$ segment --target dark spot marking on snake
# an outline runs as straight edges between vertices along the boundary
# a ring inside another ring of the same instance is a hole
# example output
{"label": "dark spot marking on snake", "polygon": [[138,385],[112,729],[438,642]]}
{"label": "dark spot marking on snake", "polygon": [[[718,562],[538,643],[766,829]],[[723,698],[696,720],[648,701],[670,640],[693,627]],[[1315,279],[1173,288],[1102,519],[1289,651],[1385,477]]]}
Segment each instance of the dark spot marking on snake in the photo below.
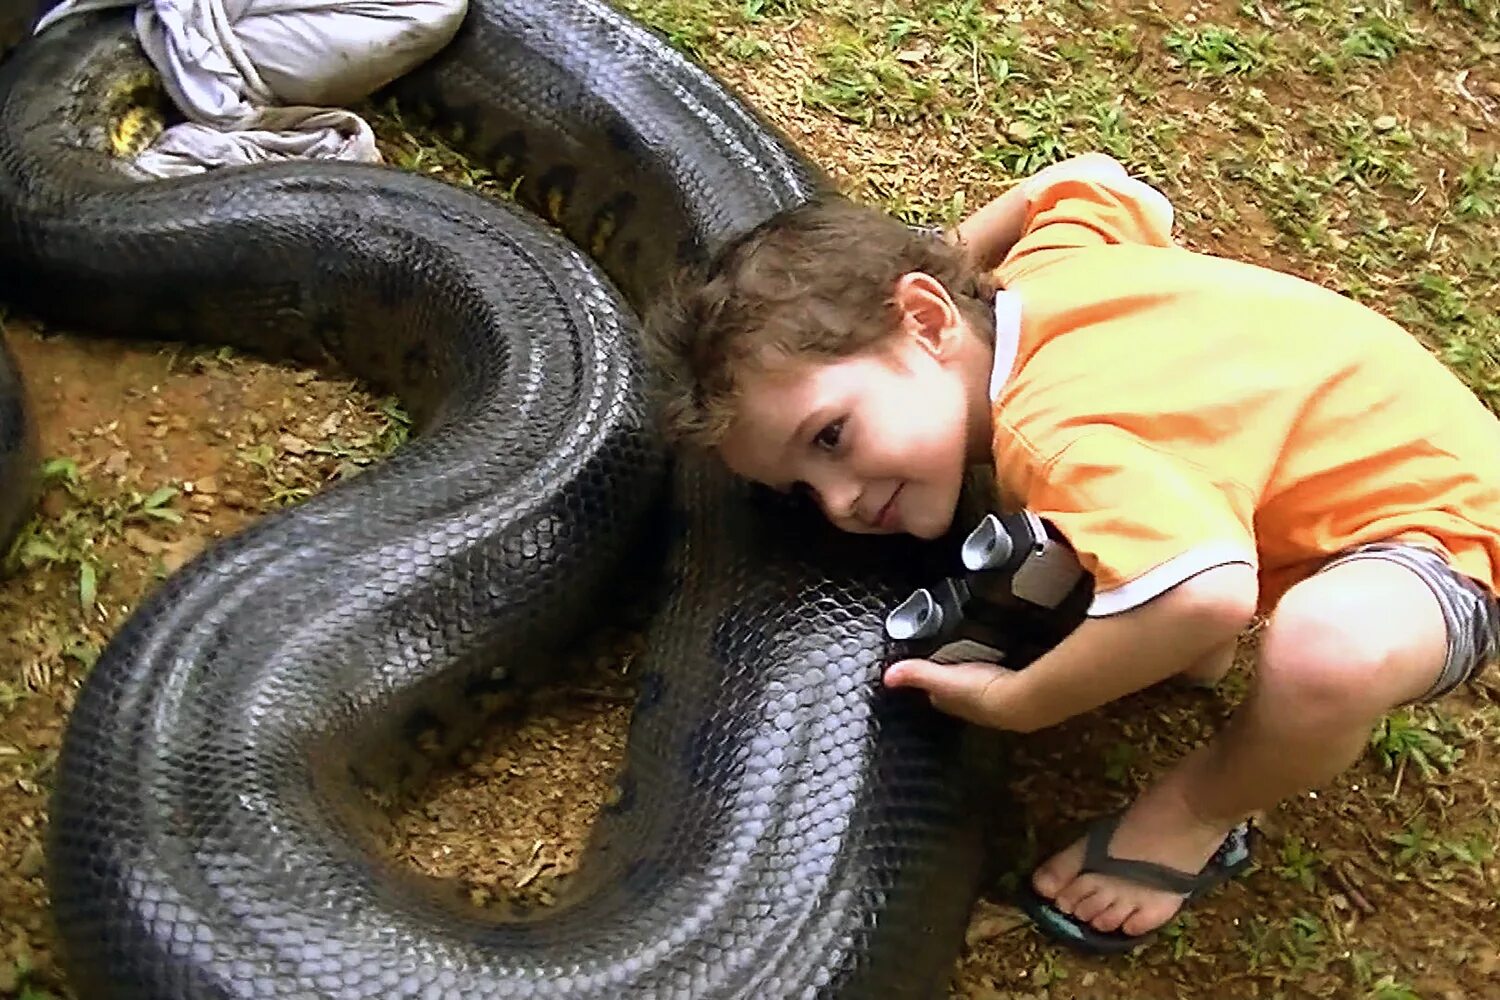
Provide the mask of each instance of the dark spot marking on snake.
{"label": "dark spot marking on snake", "polygon": [[432,359],[430,351],[426,342],[418,341],[407,349],[402,356],[402,371],[403,385],[421,385],[425,376],[429,375],[432,369]]}
{"label": "dark spot marking on snake", "polygon": [[661,883],[664,879],[666,871],[660,862],[650,858],[643,857],[635,860],[627,867],[620,881],[620,888],[627,894],[642,893]]}
{"label": "dark spot marking on snake", "polygon": [[473,676],[464,687],[465,697],[476,698],[484,695],[505,693],[515,689],[516,681],[512,673],[503,666],[497,666],[490,670]]}
{"label": "dark spot marking on snake", "polygon": [[665,692],[665,680],[658,671],[648,671],[641,676],[639,692],[636,704],[637,713],[648,711],[658,704]]}
{"label": "dark spot marking on snake", "polygon": [[341,356],[345,348],[345,335],[347,330],[343,315],[335,310],[320,310],[312,316],[311,327],[314,338],[321,344],[326,351],[335,356]]}
{"label": "dark spot marking on snake", "polygon": [[8,454],[19,449],[26,438],[26,414],[20,393],[7,393],[0,396],[0,453]]}
{"label": "dark spot marking on snake", "polygon": [[421,745],[430,739],[441,742],[447,728],[446,723],[437,715],[427,708],[416,708],[407,718],[403,726],[403,735],[406,741],[414,745]]}
{"label": "dark spot marking on snake", "polygon": [[185,328],[187,320],[185,306],[179,301],[169,298],[157,300],[148,311],[151,324],[157,334],[168,339],[177,339]]}
{"label": "dark spot marking on snake", "polygon": [[659,523],[663,547],[668,550],[678,548],[684,541],[690,526],[691,513],[679,503],[669,503],[667,512]]}
{"label": "dark spot marking on snake", "polygon": [[617,151],[628,154],[633,152],[638,148],[639,143],[635,135],[628,130],[618,125],[609,125],[604,130],[604,135],[610,146]]}

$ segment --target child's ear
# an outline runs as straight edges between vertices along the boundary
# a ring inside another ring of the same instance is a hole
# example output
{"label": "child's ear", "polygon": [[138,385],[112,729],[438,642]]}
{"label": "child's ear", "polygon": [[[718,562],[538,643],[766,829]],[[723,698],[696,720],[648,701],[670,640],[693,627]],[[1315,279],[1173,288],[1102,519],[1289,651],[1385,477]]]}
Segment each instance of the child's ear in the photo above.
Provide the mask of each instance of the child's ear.
{"label": "child's ear", "polygon": [[937,358],[951,350],[957,337],[963,329],[959,312],[947,290],[939,280],[924,272],[916,271],[904,274],[897,279],[892,299],[900,315],[900,330]]}

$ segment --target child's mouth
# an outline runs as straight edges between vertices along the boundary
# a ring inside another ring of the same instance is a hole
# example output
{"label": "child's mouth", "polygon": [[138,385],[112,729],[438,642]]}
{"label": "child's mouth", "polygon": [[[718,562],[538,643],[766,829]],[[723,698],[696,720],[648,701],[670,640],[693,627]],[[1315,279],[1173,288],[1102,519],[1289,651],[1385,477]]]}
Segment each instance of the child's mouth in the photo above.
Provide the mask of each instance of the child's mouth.
{"label": "child's mouth", "polygon": [[876,528],[883,531],[895,531],[899,523],[899,514],[896,504],[896,500],[901,491],[902,487],[897,487],[888,501],[881,509],[876,520]]}

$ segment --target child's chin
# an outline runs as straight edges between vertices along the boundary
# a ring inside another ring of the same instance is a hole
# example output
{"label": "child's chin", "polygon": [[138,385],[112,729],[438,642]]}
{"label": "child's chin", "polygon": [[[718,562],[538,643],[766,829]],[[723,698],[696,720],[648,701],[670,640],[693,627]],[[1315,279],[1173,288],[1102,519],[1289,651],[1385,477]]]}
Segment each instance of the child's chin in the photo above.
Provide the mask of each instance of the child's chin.
{"label": "child's chin", "polygon": [[926,524],[919,524],[908,527],[903,527],[892,534],[908,534],[919,539],[929,541],[941,538],[948,531],[948,525]]}

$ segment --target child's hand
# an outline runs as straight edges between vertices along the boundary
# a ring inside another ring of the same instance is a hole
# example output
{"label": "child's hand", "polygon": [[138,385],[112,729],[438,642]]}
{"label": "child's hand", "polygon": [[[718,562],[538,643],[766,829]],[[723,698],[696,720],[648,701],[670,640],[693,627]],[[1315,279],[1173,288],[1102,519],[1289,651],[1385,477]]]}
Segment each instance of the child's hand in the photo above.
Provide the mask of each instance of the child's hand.
{"label": "child's hand", "polygon": [[909,659],[892,664],[884,673],[883,684],[893,688],[915,688],[926,692],[932,704],[941,711],[975,723],[993,728],[1023,732],[1030,732],[1050,724],[1051,720],[1042,719],[1028,709],[1025,693],[1027,687],[1019,672],[983,662],[940,664],[921,659]]}

